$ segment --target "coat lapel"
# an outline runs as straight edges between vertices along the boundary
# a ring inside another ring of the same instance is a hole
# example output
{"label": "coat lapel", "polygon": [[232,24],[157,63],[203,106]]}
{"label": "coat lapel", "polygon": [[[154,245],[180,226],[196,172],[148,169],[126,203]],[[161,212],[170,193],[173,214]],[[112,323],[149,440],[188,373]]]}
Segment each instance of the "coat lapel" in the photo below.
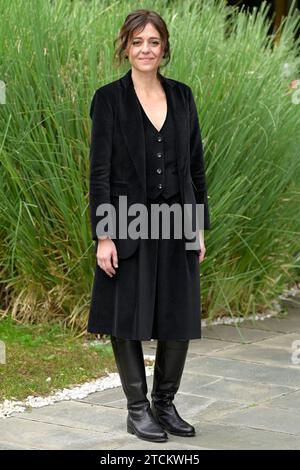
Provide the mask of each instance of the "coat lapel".
{"label": "coat lapel", "polygon": [[[121,86],[121,90],[119,102],[120,118],[121,127],[128,151],[136,170],[146,198],[146,165],[145,140],[142,114],[137,99],[134,89],[131,74],[131,68],[125,75],[119,79]],[[176,82],[169,79],[159,74],[166,93],[168,96],[169,102],[175,125],[174,133],[176,141],[174,146],[177,150],[176,155],[179,173],[183,172],[185,163],[187,161],[185,153],[187,148],[186,145],[186,136],[188,135],[187,122],[187,113],[181,95],[177,89]]]}

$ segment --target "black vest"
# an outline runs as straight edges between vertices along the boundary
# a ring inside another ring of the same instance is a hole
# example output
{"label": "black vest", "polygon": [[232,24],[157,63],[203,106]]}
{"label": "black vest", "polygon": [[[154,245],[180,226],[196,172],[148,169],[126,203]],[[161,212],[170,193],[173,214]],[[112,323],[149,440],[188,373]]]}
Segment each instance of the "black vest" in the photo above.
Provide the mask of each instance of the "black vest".
{"label": "black vest", "polygon": [[158,131],[149,119],[138,99],[143,117],[145,137],[146,171],[147,197],[153,199],[161,195],[166,199],[178,193],[179,191],[179,180],[177,168],[176,155],[173,120],[170,108],[167,91],[166,91],[168,106],[167,116],[161,129]]}

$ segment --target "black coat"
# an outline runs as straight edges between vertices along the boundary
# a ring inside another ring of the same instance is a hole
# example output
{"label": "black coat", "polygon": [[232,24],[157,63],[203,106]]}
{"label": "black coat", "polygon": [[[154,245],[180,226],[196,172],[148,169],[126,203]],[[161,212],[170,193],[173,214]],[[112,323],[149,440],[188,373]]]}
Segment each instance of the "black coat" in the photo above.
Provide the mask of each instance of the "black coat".
{"label": "black coat", "polygon": [[[136,98],[131,75],[131,68],[127,73],[119,79],[98,88],[93,97],[90,110],[92,125],[90,155],[90,189],[89,194],[92,237],[95,242],[95,252],[97,248],[97,239],[96,227],[102,216],[96,216],[96,208],[103,203],[110,203],[115,206],[118,218],[118,195],[127,195],[127,205],[134,203],[141,203],[146,204],[146,165],[143,120]],[[176,153],[179,178],[180,191],[183,202],[187,204],[204,204],[204,229],[210,229],[210,222],[202,142],[196,106],[191,89],[188,85],[173,79],[165,77],[159,73],[159,77],[168,88],[170,99],[171,111],[174,117],[177,155]],[[138,246],[140,239],[120,239],[112,237],[116,245],[118,258],[127,258],[133,254]],[[129,215],[128,223],[135,217]]]}

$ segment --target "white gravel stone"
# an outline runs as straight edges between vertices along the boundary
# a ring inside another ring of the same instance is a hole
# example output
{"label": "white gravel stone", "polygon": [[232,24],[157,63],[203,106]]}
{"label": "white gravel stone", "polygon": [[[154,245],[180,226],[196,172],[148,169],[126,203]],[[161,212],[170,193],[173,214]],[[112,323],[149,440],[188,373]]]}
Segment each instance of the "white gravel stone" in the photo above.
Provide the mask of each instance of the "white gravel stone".
{"label": "white gravel stone", "polygon": [[[86,398],[89,394],[108,389],[117,387],[121,385],[120,379],[118,373],[108,373],[107,376],[70,388],[64,388],[63,390],[59,390],[49,396],[41,397],[28,396],[24,401],[6,400],[0,405],[0,418],[5,418],[10,417],[16,414],[25,412],[29,408],[38,408],[53,404],[53,403],[61,401]],[[148,376],[153,374],[153,365],[145,367],[147,377]],[[155,360],[155,355],[144,355],[145,359]]]}

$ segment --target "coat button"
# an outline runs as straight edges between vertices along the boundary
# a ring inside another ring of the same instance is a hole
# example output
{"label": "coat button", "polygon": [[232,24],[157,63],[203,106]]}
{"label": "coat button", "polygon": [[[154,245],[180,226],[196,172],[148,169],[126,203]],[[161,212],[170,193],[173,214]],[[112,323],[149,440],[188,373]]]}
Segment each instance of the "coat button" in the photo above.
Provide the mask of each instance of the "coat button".
{"label": "coat button", "polygon": [[161,168],[157,168],[156,171],[159,175],[160,174],[162,173],[162,169]]}
{"label": "coat button", "polygon": [[163,186],[160,182],[157,186],[158,189],[162,189]]}
{"label": "coat button", "polygon": [[160,152],[158,152],[157,155],[158,158],[160,158],[164,155]]}
{"label": "coat button", "polygon": [[161,135],[158,135],[157,140],[158,142],[162,142],[163,139]]}

